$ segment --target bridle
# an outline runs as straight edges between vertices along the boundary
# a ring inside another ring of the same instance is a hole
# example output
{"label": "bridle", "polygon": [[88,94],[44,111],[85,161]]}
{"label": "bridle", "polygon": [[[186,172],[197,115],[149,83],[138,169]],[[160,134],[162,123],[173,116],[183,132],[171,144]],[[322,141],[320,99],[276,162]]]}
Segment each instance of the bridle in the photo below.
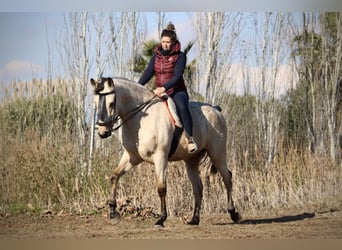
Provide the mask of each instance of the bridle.
{"label": "bridle", "polygon": [[[101,117],[103,112],[102,111],[105,104],[106,99],[106,95],[107,96],[111,94],[114,94],[114,110],[117,110],[115,109],[116,105],[116,100],[115,89],[114,89],[109,92],[105,93],[97,93],[97,94],[99,97],[98,109],[101,110]],[[119,118],[118,119],[118,114],[116,114],[108,121],[107,121],[101,122],[97,121],[97,125],[102,126],[104,126],[110,122],[111,122],[111,124],[115,123]],[[107,114],[107,109],[105,109],[106,111]],[[99,115],[98,113],[98,117],[99,119]],[[102,119],[100,120],[102,121]]]}
{"label": "bridle", "polygon": [[[120,117],[118,113],[111,116],[108,122],[101,123],[97,122],[97,125],[101,126],[105,126],[109,123],[111,124],[110,128],[111,132],[113,132],[117,130],[122,126],[129,120],[134,117],[137,113],[144,109],[147,105],[148,105],[153,102],[152,101],[158,95],[153,95],[153,97],[146,101],[136,106],[136,107],[129,111],[121,117]],[[97,93],[99,96],[99,106],[101,101],[101,109],[103,109],[103,102],[105,102],[105,98],[107,95],[114,94],[116,93],[115,89],[114,89],[109,92],[105,93]],[[116,95],[114,95],[114,107],[113,107],[115,111],[117,110],[116,106],[117,104],[116,99]],[[119,121],[119,119],[123,121],[118,125],[114,127],[112,125]]]}

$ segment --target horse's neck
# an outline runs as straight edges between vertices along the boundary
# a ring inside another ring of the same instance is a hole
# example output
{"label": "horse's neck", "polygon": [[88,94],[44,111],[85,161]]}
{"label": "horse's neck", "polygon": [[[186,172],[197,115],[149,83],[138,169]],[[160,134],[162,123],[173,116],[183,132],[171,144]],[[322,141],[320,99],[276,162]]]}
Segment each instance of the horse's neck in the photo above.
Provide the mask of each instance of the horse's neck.
{"label": "horse's neck", "polygon": [[138,85],[138,83],[133,83],[129,82],[125,81],[127,82],[118,82],[117,85],[117,94],[120,95],[120,104],[120,109],[123,114],[120,115],[122,115],[128,112],[145,102],[153,98],[153,94],[148,91],[147,89],[142,86]]}

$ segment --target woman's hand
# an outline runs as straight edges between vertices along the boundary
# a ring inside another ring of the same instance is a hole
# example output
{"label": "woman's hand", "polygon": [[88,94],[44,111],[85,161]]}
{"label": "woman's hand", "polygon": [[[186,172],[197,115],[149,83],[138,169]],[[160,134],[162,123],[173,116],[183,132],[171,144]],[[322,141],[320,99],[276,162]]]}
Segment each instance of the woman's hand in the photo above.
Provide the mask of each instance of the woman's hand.
{"label": "woman's hand", "polygon": [[162,97],[165,93],[166,89],[163,87],[156,87],[158,88],[154,89],[154,91],[153,91],[155,95],[159,95],[157,96]]}

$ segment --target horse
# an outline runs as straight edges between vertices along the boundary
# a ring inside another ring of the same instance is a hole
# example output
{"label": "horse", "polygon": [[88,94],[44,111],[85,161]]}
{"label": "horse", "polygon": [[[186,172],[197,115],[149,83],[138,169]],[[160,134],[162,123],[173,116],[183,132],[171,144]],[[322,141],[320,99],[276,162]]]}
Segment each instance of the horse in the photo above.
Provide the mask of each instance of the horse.
{"label": "horse", "polygon": [[[199,150],[194,153],[188,153],[185,132],[179,133],[176,148],[172,150],[177,129],[171,119],[163,100],[146,87],[128,79],[116,77],[108,77],[97,80],[91,79],[90,82],[94,89],[94,101],[96,106],[98,134],[101,138],[109,137],[113,131],[120,127],[119,135],[123,150],[122,156],[110,179],[111,183],[111,191],[108,200],[110,219],[114,225],[120,221],[120,214],[116,210],[117,188],[119,179],[128,171],[142,162],[154,163],[157,183],[157,191],[160,198],[160,206],[161,214],[154,227],[164,227],[164,223],[167,218],[166,193],[166,174],[168,161],[184,161],[188,177],[191,182],[195,202],[192,219],[186,224],[193,225],[200,225],[200,214],[203,192],[203,187],[199,173],[199,165],[204,155],[208,155],[212,163],[221,175],[227,192],[227,199],[228,211],[234,223],[238,223],[241,218],[240,214],[235,209],[232,197],[232,174],[226,163],[226,151],[227,129],[226,121],[219,110],[208,104],[197,102],[189,102],[190,111],[195,125],[192,132]],[[113,127],[120,120],[120,125]]]}

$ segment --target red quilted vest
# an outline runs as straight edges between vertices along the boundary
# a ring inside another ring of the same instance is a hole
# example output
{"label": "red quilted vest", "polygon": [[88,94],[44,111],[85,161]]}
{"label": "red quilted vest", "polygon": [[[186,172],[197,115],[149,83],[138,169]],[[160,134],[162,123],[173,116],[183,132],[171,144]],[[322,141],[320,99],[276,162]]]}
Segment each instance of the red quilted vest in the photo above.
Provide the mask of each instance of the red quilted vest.
{"label": "red quilted vest", "polygon": [[[155,78],[156,84],[159,88],[160,87],[162,86],[172,78],[174,71],[174,66],[181,52],[180,51],[180,47],[181,47],[179,42],[177,42],[172,50],[169,54],[164,56],[160,51],[159,49],[161,45],[157,46],[155,49],[156,54],[155,61],[154,69],[155,73]],[[187,91],[184,81],[183,77],[173,86],[175,87],[170,88],[167,92],[169,95],[175,92],[182,91]]]}

